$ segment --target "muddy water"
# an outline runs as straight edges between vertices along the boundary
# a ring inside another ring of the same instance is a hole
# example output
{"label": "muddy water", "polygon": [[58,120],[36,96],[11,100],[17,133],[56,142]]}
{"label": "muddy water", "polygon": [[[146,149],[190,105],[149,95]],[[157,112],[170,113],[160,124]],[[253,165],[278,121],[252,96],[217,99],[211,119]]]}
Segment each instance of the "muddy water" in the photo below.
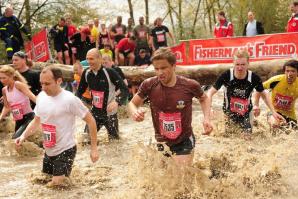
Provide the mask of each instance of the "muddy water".
{"label": "muddy water", "polygon": [[[298,190],[298,138],[296,132],[285,133],[280,131],[273,137],[265,121],[265,111],[257,121],[252,141],[245,141],[238,135],[225,136],[221,108],[222,95],[215,99],[213,115],[214,131],[210,136],[201,136],[201,124],[202,116],[197,102],[194,102],[193,125],[197,140],[194,158],[194,165],[189,168],[177,168],[171,159],[167,159],[157,152],[153,146],[153,129],[149,112],[145,122],[139,123],[133,122],[124,115],[120,121],[121,141],[109,143],[104,128],[99,133],[99,143],[100,159],[96,164],[91,163],[89,156],[89,147],[80,144],[69,184],[65,189],[59,190],[45,187],[48,178],[40,174],[42,158],[41,151],[32,143],[27,143],[22,154],[16,152],[7,132],[0,132],[0,198],[116,198],[134,198],[138,199],[149,198],[289,198],[297,198]],[[77,121],[77,139],[80,143],[82,139],[81,133],[84,127],[83,122]],[[8,125],[8,129],[13,127]]]}

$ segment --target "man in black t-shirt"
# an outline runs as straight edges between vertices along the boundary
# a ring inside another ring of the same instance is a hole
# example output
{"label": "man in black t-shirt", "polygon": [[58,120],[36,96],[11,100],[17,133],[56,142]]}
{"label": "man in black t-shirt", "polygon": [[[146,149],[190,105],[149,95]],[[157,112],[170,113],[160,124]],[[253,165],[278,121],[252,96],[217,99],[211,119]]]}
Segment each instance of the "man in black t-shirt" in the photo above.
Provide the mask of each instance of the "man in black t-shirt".
{"label": "man in black t-shirt", "polygon": [[70,59],[68,49],[69,51],[68,36],[68,28],[66,24],[66,20],[62,17],[61,17],[58,23],[59,24],[54,25],[50,30],[51,37],[53,38],[54,42],[54,48],[57,54],[57,58],[59,62],[59,63],[63,64],[63,56],[64,54],[65,64],[69,65],[70,63]]}
{"label": "man in black t-shirt", "polygon": [[255,88],[257,92],[259,92],[268,107],[272,112],[274,117],[278,119],[282,119],[282,117],[275,111],[268,95],[264,90],[260,77],[254,73],[248,70],[249,62],[249,53],[245,50],[238,50],[234,56],[234,68],[229,69],[221,75],[213,86],[208,92],[209,99],[212,101],[212,96],[223,86],[225,87],[224,96],[223,111],[226,117],[226,130],[231,129],[235,130],[234,126],[235,127],[241,130],[243,134],[245,139],[250,139],[252,131],[252,127],[251,123],[252,119],[252,112],[253,106],[251,100],[252,93]]}
{"label": "man in black t-shirt", "polygon": [[[12,58],[12,62],[13,66],[17,71],[21,73],[21,75],[25,78],[27,82],[30,87],[30,89],[35,96],[36,96],[40,93],[41,89],[40,80],[40,74],[38,71],[32,70],[28,67],[32,65],[32,63],[31,61],[27,59],[27,55],[23,52],[21,51],[15,52]],[[31,102],[31,107],[33,108],[35,107],[35,103]]]}
{"label": "man in black t-shirt", "polygon": [[149,43],[152,43],[152,47],[153,51],[154,51],[161,47],[166,47],[168,46],[167,41],[167,34],[172,40],[173,44],[175,44],[175,41],[173,36],[169,30],[166,26],[162,25],[162,20],[161,18],[157,18],[156,21],[156,25],[151,31],[150,38],[151,36],[151,42],[152,40],[154,41]]}

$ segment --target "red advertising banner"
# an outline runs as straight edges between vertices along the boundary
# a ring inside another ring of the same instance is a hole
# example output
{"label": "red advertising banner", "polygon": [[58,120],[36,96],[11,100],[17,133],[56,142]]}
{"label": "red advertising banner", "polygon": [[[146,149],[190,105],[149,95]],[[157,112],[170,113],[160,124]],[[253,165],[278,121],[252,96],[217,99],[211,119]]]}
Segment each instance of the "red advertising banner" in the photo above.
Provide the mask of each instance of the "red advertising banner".
{"label": "red advertising banner", "polygon": [[176,64],[179,65],[185,65],[187,64],[186,53],[186,47],[185,42],[181,42],[179,45],[171,47],[172,52],[175,53],[176,57]]}
{"label": "red advertising banner", "polygon": [[231,63],[233,60],[233,55],[236,50],[246,48],[250,55],[250,61],[255,61],[275,59],[290,58],[297,58],[298,48],[298,33],[283,33],[279,34],[273,34],[263,35],[252,37],[225,38],[214,39],[200,40],[189,40],[189,58],[188,60],[189,64],[206,64],[227,63]]}
{"label": "red advertising banner", "polygon": [[29,58],[33,60],[34,61],[44,62],[50,59],[51,58],[48,41],[46,29],[42,29],[41,31],[33,35],[32,40],[31,42],[27,42],[25,45],[25,50]]}

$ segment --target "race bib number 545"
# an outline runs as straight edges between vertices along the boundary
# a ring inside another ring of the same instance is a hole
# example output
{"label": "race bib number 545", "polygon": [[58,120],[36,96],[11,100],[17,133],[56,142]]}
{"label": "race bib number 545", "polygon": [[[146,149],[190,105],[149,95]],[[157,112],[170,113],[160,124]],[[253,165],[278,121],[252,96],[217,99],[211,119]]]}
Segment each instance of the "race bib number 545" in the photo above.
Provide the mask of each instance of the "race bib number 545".
{"label": "race bib number 545", "polygon": [[161,135],[162,135],[169,139],[173,140],[177,138],[182,133],[181,120],[181,113],[165,113],[161,112],[159,113],[160,131]]}

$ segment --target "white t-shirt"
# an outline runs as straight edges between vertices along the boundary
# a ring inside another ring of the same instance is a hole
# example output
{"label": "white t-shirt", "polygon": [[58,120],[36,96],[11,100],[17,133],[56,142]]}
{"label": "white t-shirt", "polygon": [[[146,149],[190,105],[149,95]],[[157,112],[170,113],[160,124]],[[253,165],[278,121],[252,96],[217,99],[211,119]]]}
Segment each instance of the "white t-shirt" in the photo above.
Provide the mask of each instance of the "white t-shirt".
{"label": "white t-shirt", "polygon": [[256,20],[251,21],[253,22],[248,22],[246,30],[246,36],[256,36],[257,34]]}
{"label": "white t-shirt", "polygon": [[36,116],[40,117],[41,123],[52,126],[56,127],[56,142],[55,146],[49,148],[45,146],[45,151],[48,156],[56,156],[64,151],[73,147],[76,145],[74,136],[75,130],[75,117],[77,116],[81,118],[84,118],[88,112],[88,108],[84,106],[80,99],[75,96],[70,92],[63,89],[56,97],[49,96],[43,91],[38,95],[34,111]]}

